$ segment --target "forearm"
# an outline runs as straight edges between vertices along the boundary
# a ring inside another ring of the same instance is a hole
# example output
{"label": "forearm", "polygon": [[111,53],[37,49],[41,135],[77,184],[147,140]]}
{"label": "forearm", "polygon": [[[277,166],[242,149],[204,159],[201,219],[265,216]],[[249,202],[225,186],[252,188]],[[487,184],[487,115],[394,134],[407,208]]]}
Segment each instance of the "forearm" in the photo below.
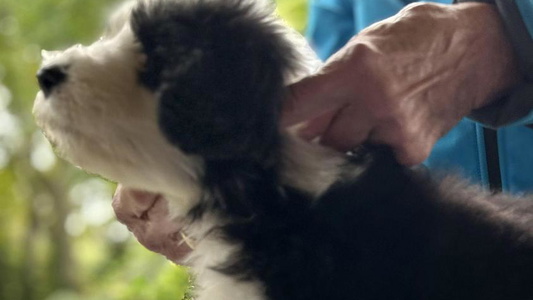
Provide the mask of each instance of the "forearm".
{"label": "forearm", "polygon": [[500,0],[476,1],[468,0],[470,1],[455,1],[458,2],[484,2],[493,4],[498,12],[503,24],[507,39],[513,50],[512,53],[518,64],[516,72],[523,76],[524,81],[520,84],[500,94],[498,99],[480,109],[473,112],[470,117],[473,119],[491,127],[499,127],[513,125],[524,125],[533,124],[533,39],[531,35],[533,32],[533,4],[528,1]]}

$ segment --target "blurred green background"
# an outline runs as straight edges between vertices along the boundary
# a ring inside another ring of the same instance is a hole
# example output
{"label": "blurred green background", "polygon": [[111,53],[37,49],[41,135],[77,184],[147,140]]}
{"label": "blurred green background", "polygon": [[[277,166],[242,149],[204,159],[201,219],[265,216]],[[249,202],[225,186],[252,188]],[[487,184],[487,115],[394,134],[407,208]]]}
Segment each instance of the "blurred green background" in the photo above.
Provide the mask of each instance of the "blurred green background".
{"label": "blurred green background", "polygon": [[[116,0],[0,0],[0,300],[68,300],[72,299],[117,300],[183,299],[189,282],[186,269],[169,263],[163,258],[146,250],[138,244],[125,227],[116,221],[110,205],[114,184],[92,177],[56,158],[51,149],[33,122],[31,108],[37,89],[35,74],[40,65],[40,49],[60,49],[75,43],[87,44],[96,39],[105,26],[105,17],[117,4]],[[278,13],[299,31],[305,28],[306,0],[278,0]]]}

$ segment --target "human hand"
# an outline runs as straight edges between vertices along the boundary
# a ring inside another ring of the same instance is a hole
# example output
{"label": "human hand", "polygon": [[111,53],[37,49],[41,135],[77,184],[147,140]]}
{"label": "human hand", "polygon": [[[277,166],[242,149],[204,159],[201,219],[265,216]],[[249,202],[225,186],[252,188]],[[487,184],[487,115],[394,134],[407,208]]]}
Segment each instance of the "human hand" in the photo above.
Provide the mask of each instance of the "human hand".
{"label": "human hand", "polygon": [[180,232],[184,224],[177,220],[170,219],[167,202],[161,195],[132,189],[125,188],[119,185],[114,196],[112,205],[118,220],[127,226],[129,230],[133,233],[140,243],[148,249],[166,256],[171,261],[178,262],[182,260],[187,254],[191,252],[191,248],[184,242]]}
{"label": "human hand", "polygon": [[498,13],[492,5],[480,3],[466,3],[454,5],[443,5],[431,3],[418,3],[407,7],[395,16],[371,26],[350,40],[347,45],[329,59],[318,73],[291,86],[290,94],[285,103],[282,123],[286,126],[308,121],[301,131],[303,137],[309,139],[320,137],[321,143],[341,151],[347,151],[364,142],[391,145],[399,162],[408,165],[418,164],[427,158],[435,142],[454,126],[458,121],[473,110],[485,106],[503,91],[520,82],[521,78]]}

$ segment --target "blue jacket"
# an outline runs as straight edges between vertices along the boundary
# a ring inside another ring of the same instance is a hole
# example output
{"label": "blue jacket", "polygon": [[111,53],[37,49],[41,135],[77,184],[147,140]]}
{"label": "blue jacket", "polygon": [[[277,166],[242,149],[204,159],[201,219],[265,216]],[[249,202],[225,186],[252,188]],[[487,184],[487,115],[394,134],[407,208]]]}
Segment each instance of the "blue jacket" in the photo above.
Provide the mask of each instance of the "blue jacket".
{"label": "blue jacket", "polygon": [[[524,74],[529,83],[518,88],[496,104],[473,114],[473,118],[465,118],[437,143],[432,153],[425,163],[429,168],[457,172],[473,181],[495,190],[502,189],[516,194],[533,192],[533,124],[533,83],[533,55],[533,0],[502,0],[488,1],[496,5],[504,21]],[[401,0],[311,0],[307,34],[310,42],[320,57],[324,60],[345,44],[351,37],[370,24],[396,14],[406,4],[417,1]],[[452,0],[434,0],[433,2],[451,4]],[[487,127],[499,129],[492,130]]]}

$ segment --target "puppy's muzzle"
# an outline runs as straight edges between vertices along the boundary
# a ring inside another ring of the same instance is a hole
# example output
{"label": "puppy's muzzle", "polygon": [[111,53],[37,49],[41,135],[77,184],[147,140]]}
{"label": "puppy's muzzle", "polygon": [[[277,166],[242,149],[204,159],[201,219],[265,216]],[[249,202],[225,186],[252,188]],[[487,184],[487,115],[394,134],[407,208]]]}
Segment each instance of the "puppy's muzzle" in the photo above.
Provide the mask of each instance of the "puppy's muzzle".
{"label": "puppy's muzzle", "polygon": [[38,81],[39,85],[45,96],[45,97],[49,97],[53,90],[59,86],[67,80],[67,76],[66,67],[62,66],[52,66],[50,67],[45,67],[38,71],[37,76]]}

